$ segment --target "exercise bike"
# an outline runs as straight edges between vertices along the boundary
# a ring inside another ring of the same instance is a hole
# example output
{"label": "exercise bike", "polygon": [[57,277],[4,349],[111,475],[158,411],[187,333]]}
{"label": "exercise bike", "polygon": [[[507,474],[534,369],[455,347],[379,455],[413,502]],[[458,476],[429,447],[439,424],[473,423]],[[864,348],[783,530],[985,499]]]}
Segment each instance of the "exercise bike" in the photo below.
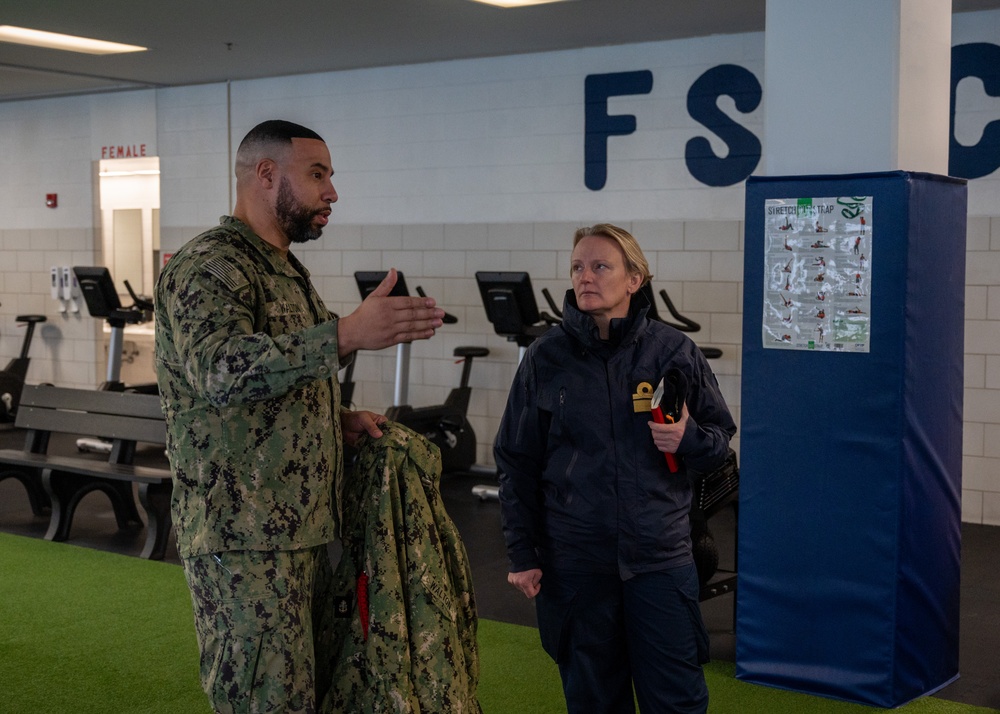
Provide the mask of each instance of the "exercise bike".
{"label": "exercise bike", "polygon": [[[659,289],[659,295],[664,302],[672,318],[677,320],[676,324],[660,316],[655,305],[655,299],[651,285],[647,283],[643,290],[652,307],[650,316],[683,332],[695,333],[701,330],[701,325],[695,321],[679,313],[665,289]],[[713,347],[699,346],[699,348],[707,359],[715,359],[721,357],[723,353],[721,349]]]}
{"label": "exercise bike", "polygon": [[[518,345],[518,364],[522,360],[529,345],[560,321],[538,309],[529,274],[522,271],[478,271],[475,275],[483,304],[489,321],[497,334]],[[494,501],[499,499],[498,486],[494,484],[478,484],[472,487],[472,494],[482,501]],[[550,295],[543,289],[550,306],[554,305]]]}
{"label": "exercise bike", "polygon": [[[442,474],[466,472],[476,463],[477,438],[467,415],[471,394],[469,383],[473,361],[477,357],[485,357],[490,353],[487,348],[475,346],[458,346],[452,354],[464,363],[459,386],[452,388],[443,404],[415,408],[407,402],[411,343],[399,343],[397,347],[393,405],[384,412],[390,420],[400,423],[421,434],[441,449]],[[363,301],[386,277],[386,271],[357,271],[355,278]],[[403,273],[397,271],[397,281],[390,296],[409,296]],[[446,313],[444,320],[445,324],[455,324],[458,318]],[[353,382],[348,381],[347,393],[353,397]],[[419,286],[415,289],[422,298],[427,296]],[[348,379],[353,372],[349,366]]]}
{"label": "exercise bike", "polygon": [[[29,364],[29,350],[36,324],[45,322],[47,318],[41,315],[20,315],[15,318],[18,323],[26,323],[26,332],[22,342],[20,356],[11,360],[3,371],[0,371],[0,428],[6,430],[14,428],[14,423]],[[51,507],[51,499],[41,483],[40,471],[33,469],[7,468],[0,470],[0,481],[10,477],[18,480],[24,487],[27,493],[31,510],[35,516],[43,516]]]}
{"label": "exercise bike", "polygon": [[[128,306],[122,305],[108,269],[101,266],[72,268],[91,317],[104,319],[111,328],[108,352],[108,361],[105,381],[97,388],[101,391],[132,392],[147,394],[157,394],[157,384],[126,385],[120,380],[125,326],[129,324],[137,324],[151,321],[153,312],[153,302],[136,294],[127,280],[123,282],[134,304]],[[85,437],[77,440],[76,445],[80,451],[95,453],[110,453],[113,442],[109,440]]]}
{"label": "exercise bike", "polygon": [[478,271],[475,275],[487,317],[497,334],[516,344],[519,348],[518,363],[522,358],[528,346],[551,327],[559,323],[561,316],[546,288],[542,290],[557,317],[539,310],[535,300],[529,273],[521,271]]}
{"label": "exercise bike", "polygon": [[[671,321],[661,316],[657,307],[655,295],[651,284],[647,282],[637,293],[645,297],[649,305],[648,318],[668,325],[682,332],[692,333],[701,331],[701,324],[683,315],[679,312],[665,289],[661,289],[658,294],[665,304],[670,315],[676,322]],[[715,347],[699,346],[699,349],[707,359],[715,359],[721,357],[723,353],[721,349]],[[559,318],[563,316],[548,290],[543,287],[542,292],[554,314]]]}
{"label": "exercise bike", "polygon": [[17,409],[25,382],[30,361],[29,352],[36,324],[47,321],[46,315],[20,315],[15,318],[18,323],[25,323],[26,329],[19,356],[9,361],[7,365],[0,373],[0,423],[9,424],[14,422]]}
{"label": "exercise bike", "polygon": [[122,305],[110,274],[107,267],[74,267],[73,270],[91,317],[104,319],[111,328],[108,352],[106,379],[98,388],[103,391],[135,391],[143,393],[156,393],[155,384],[127,386],[120,380],[125,325],[138,324],[148,322],[152,319],[153,302],[136,294],[127,280],[123,282],[134,304],[128,306]]}

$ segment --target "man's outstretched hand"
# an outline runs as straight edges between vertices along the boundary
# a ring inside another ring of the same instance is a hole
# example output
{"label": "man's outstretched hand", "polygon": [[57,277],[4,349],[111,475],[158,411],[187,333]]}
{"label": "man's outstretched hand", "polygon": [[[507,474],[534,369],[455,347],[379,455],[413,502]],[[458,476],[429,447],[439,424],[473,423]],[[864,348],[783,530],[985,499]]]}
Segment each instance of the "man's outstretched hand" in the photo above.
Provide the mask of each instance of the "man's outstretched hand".
{"label": "man's outstretched hand", "polygon": [[340,319],[338,327],[338,353],[341,358],[359,349],[376,350],[400,343],[429,338],[435,334],[435,330],[443,324],[444,311],[436,307],[435,299],[428,297],[389,297],[397,279],[396,269],[390,269],[385,278],[368,296],[354,312]]}

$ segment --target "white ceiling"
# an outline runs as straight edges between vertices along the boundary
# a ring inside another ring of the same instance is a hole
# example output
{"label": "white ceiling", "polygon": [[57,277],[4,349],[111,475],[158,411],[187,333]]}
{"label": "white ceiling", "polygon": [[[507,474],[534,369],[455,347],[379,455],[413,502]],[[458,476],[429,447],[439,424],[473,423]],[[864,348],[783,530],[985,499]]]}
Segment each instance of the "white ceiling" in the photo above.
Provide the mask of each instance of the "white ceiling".
{"label": "white ceiling", "polygon": [[[186,85],[368,67],[537,52],[764,30],[765,0],[578,0],[518,9],[503,9],[465,0],[0,0],[0,23],[146,46],[150,51],[121,55],[95,56],[0,43],[0,101],[139,88]],[[955,12],[1000,8],[1000,0],[952,0]]]}

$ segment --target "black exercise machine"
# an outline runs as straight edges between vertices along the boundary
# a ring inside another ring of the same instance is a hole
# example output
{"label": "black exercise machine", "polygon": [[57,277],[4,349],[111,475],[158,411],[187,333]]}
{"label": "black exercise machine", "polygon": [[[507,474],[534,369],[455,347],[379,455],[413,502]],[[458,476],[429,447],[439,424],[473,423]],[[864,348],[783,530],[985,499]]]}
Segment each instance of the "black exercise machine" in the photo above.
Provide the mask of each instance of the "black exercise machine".
{"label": "black exercise machine", "polygon": [[[488,356],[488,348],[473,346],[458,346],[452,353],[464,363],[459,386],[452,388],[443,404],[420,407],[410,406],[408,397],[410,354],[410,343],[399,343],[397,350],[393,405],[384,412],[388,418],[412,429],[438,446],[441,452],[443,474],[468,471],[476,462],[476,436],[467,416],[471,392],[469,381],[474,358]],[[387,271],[357,271],[355,278],[363,301],[382,281]],[[397,281],[390,296],[409,296],[403,273],[397,270]],[[353,382],[349,381],[346,398],[342,384],[342,397],[347,404],[353,396]],[[448,324],[457,323],[457,317],[446,314],[444,322]],[[351,380],[353,362],[346,377]],[[416,287],[418,294],[425,297],[421,287]]]}
{"label": "black exercise machine", "polygon": [[[676,322],[672,322],[660,316],[656,306],[655,298],[651,284],[648,283],[639,291],[645,295],[651,306],[649,316],[681,331],[693,333],[701,330],[701,325],[695,321],[679,313],[665,289],[660,289],[659,294],[666,306],[670,315]],[[698,346],[707,359],[714,359],[722,356],[722,350],[714,347],[706,347]]]}
{"label": "black exercise machine", "polygon": [[[722,466],[709,473],[690,473],[693,490],[692,507],[689,515],[693,555],[700,580],[700,600],[705,600],[735,591],[737,582],[738,521],[739,471],[735,450],[730,449],[727,459]],[[709,519],[727,507],[732,509],[734,525],[733,570],[720,570],[718,548],[713,534],[708,524]],[[721,574],[721,578],[713,579],[717,574]]]}
{"label": "black exercise machine", "polygon": [[[538,310],[529,274],[522,271],[478,271],[475,275],[487,317],[497,334],[517,344],[519,348],[519,362],[527,346],[560,320]],[[554,304],[547,291],[543,291],[552,306]]]}
{"label": "black exercise machine", "polygon": [[[496,333],[518,346],[518,363],[522,359],[527,348],[531,343],[560,320],[538,310],[529,274],[522,271],[479,271],[475,275],[486,314]],[[493,484],[479,484],[472,487],[472,494],[481,500],[498,500],[498,486]],[[550,295],[544,290],[548,302],[553,305]]]}
{"label": "black exercise machine", "polygon": [[[127,280],[123,282],[134,303],[123,307],[108,268],[100,266],[72,267],[91,317],[102,318],[111,326],[106,380],[97,388],[102,391],[127,391],[146,394],[157,394],[157,383],[126,386],[121,380],[122,355],[124,343],[124,329],[126,325],[144,323],[152,320],[153,302],[137,295]],[[76,443],[79,450],[96,453],[110,453],[113,445],[112,440],[82,437]]]}
{"label": "black exercise machine", "polygon": [[[73,270],[91,316],[104,319],[111,328],[111,332],[108,351],[108,362],[105,382],[98,388],[107,391],[126,391],[126,386],[120,379],[124,338],[124,329],[126,325],[144,323],[152,320],[153,302],[136,294],[127,280],[123,282],[134,303],[126,307],[122,306],[110,273],[106,267],[74,267]],[[155,385],[140,385],[127,388],[131,391],[146,393],[156,393]]]}
{"label": "black exercise machine", "polygon": [[22,343],[19,356],[10,360],[7,365],[0,373],[0,423],[8,424],[14,422],[17,409],[25,382],[30,361],[29,352],[36,324],[44,322],[48,319],[43,315],[20,315],[15,318],[16,322],[26,324],[26,330]]}
{"label": "black exercise machine", "polygon": [[[679,331],[693,333],[701,330],[701,324],[679,313],[665,288],[659,291],[659,295],[664,302],[670,315],[677,322],[673,322],[661,316],[657,308],[656,299],[651,283],[647,283],[640,288],[639,293],[645,297],[649,305],[648,317],[673,327]],[[721,357],[723,353],[721,349],[714,347],[706,347],[698,346],[707,359],[713,359]],[[542,292],[553,312],[559,318],[563,317],[561,311],[556,304],[548,290],[543,287]]]}

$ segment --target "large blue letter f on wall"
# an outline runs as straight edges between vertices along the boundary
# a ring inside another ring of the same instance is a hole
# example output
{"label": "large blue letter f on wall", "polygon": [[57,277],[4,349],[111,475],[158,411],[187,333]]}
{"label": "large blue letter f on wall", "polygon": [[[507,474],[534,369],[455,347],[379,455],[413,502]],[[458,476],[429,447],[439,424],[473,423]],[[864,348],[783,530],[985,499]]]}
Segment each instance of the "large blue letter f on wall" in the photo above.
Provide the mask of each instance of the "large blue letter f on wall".
{"label": "large blue letter f on wall", "polygon": [[607,137],[632,134],[636,128],[636,118],[632,115],[607,115],[607,98],[614,96],[646,94],[651,91],[653,83],[652,71],[646,70],[595,75],[588,75],[585,80],[585,186],[594,191],[604,188],[607,176]]}

